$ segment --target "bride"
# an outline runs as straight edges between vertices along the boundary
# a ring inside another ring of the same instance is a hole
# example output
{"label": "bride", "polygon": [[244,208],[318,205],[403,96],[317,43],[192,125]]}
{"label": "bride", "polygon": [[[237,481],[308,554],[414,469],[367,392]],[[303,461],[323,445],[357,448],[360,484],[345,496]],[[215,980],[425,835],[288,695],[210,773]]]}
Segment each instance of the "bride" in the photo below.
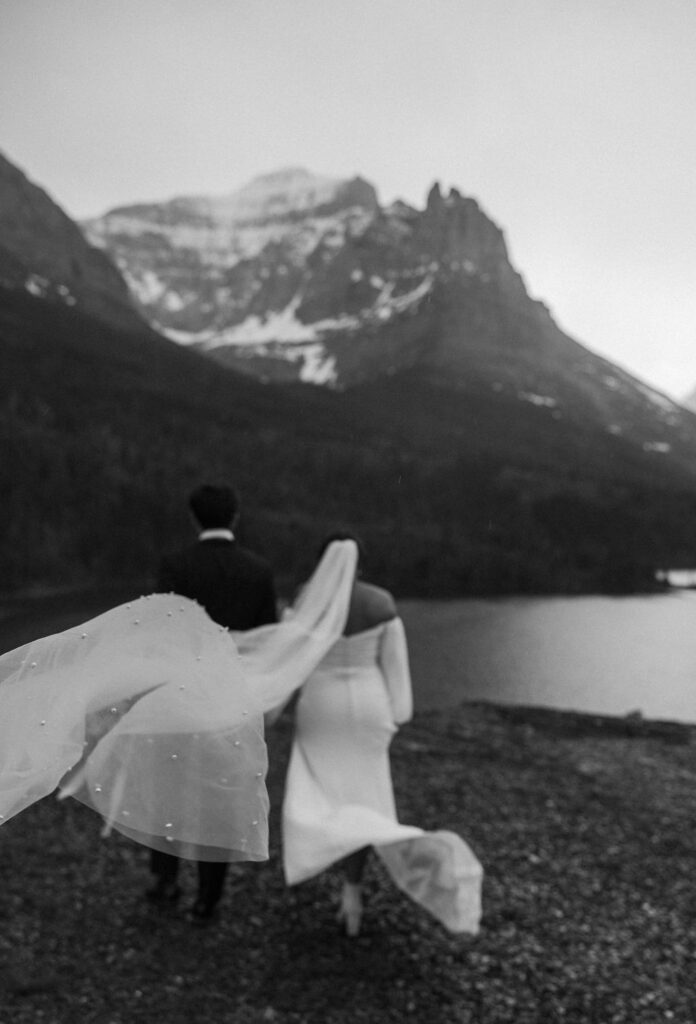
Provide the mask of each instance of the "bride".
{"label": "bride", "polygon": [[[263,717],[278,707],[311,675],[342,634],[349,614],[357,561],[357,546],[350,540],[331,542],[305,589],[281,622],[234,635],[214,623],[196,602],[171,594],[154,594],[115,608],[81,626],[30,643],[0,658],[0,825],[52,791],[81,800],[102,815],[105,836],[113,829],[150,848],[197,861],[265,860],[268,856],[267,758]],[[479,906],[470,896],[471,881],[442,870],[442,854],[436,848],[423,864],[423,850],[412,861],[402,850],[402,839],[428,837],[411,828],[408,833],[390,834],[378,851],[386,863],[405,861],[403,887],[411,886],[414,897],[430,888],[441,897],[443,880],[451,886],[447,900],[462,906],[460,887],[466,885],[468,915],[438,914],[453,931],[477,931]],[[356,833],[356,847],[379,843],[360,826]],[[473,853],[455,836],[461,846],[455,853],[471,868]],[[474,891],[480,885],[480,865]]]}
{"label": "bride", "polygon": [[360,579],[358,565],[342,633],[302,687],[296,709],[296,727],[286,784],[282,818],[284,871],[287,883],[293,885],[320,873],[331,864],[342,863],[344,879],[339,915],[349,936],[359,934],[362,914],[362,877],[369,850],[372,846],[396,884],[454,932],[476,932],[480,915],[481,866],[468,846],[452,832],[431,832],[398,823],[391,779],[388,748],[398,725],[412,717],[412,693],[405,633],[390,593]]}

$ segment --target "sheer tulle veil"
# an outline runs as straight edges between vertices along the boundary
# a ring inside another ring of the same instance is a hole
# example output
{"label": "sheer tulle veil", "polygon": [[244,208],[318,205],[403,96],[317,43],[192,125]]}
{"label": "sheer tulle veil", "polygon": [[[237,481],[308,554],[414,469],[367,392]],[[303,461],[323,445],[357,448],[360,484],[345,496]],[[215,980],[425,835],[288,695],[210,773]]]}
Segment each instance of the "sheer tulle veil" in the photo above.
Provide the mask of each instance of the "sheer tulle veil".
{"label": "sheer tulle veil", "polygon": [[156,594],[119,606],[76,628],[31,643],[0,657],[0,824],[56,789],[93,807],[103,818],[105,832],[115,829],[149,847],[196,860],[263,860],[268,856],[268,801],[265,783],[267,758],[262,716],[284,701],[305,680],[344,629],[358,554],[353,541],[331,543],[302,594],[280,623],[235,635],[214,624],[198,604],[176,595]]}

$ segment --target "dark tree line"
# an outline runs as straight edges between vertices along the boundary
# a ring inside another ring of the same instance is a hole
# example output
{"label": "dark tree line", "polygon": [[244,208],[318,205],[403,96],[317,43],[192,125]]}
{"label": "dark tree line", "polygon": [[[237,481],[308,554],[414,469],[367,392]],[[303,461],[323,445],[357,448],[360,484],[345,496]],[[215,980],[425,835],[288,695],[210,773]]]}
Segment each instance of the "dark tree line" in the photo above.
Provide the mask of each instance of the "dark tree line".
{"label": "dark tree line", "polygon": [[524,473],[506,459],[463,444],[425,446],[406,431],[371,422],[364,405],[312,389],[266,387],[223,372],[198,357],[152,339],[119,334],[65,311],[18,299],[0,314],[0,494],[0,592],[11,593],[34,587],[65,587],[151,579],[160,553],[187,541],[192,535],[184,503],[189,490],[204,479],[228,479],[238,487],[244,499],[243,538],[270,558],[288,590],[309,571],[323,534],[346,525],[360,533],[368,552],[368,572],[400,594],[413,596],[641,590],[653,587],[656,567],[696,563],[696,494],[692,489],[644,479],[569,476],[529,462]]}

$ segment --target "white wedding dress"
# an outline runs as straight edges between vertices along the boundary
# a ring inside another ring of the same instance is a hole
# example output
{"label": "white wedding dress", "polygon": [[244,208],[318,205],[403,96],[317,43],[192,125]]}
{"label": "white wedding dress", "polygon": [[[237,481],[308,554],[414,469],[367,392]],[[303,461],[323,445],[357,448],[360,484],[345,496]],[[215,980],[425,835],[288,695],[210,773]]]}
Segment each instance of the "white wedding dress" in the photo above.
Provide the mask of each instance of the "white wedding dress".
{"label": "white wedding dress", "polygon": [[[52,791],[84,801],[104,818],[104,835],[115,829],[145,846],[197,861],[265,860],[268,856],[267,756],[263,718],[309,679],[304,699],[309,710],[323,674],[328,694],[337,693],[335,671],[317,667],[341,650],[358,555],[352,540],[332,543],[301,595],[281,622],[236,635],[215,624],[196,602],[171,594],[155,594],[117,607],[83,625],[30,643],[0,657],[0,825]],[[475,892],[480,890],[480,865],[475,886],[472,881],[478,863],[461,839],[448,833],[426,834],[397,825],[391,800],[385,739],[380,739],[383,793],[369,814],[366,806],[340,812],[341,828],[349,833],[333,851],[374,844],[398,883],[454,930],[476,931],[479,922]],[[394,690],[389,714],[384,702],[377,717],[371,688],[364,715],[374,724],[379,716],[386,730],[410,697]],[[307,833],[302,841],[302,878],[328,863],[325,843],[318,841],[311,867]],[[302,785],[288,790],[296,818],[302,819]],[[346,786],[357,769],[345,756]],[[332,793],[339,776],[327,774],[326,793]]]}
{"label": "white wedding dress", "polygon": [[427,832],[398,822],[391,779],[388,748],[398,724],[408,720],[412,713],[412,697],[406,640],[401,619],[395,618],[367,630],[339,638],[303,686],[296,710],[296,729],[288,772],[282,818],[284,871],[288,885],[299,883],[365,846],[373,846],[396,884],[452,931],[476,933],[480,919],[482,868],[474,854],[458,835],[444,831]]}

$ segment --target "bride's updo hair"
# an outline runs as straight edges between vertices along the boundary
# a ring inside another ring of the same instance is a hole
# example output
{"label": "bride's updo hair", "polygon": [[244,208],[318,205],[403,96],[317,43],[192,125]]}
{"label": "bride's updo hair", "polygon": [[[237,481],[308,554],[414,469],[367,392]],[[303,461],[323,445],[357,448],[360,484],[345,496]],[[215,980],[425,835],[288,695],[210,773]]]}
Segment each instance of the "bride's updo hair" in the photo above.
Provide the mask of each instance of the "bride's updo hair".
{"label": "bride's updo hair", "polygon": [[239,506],[238,496],[232,487],[225,485],[204,484],[195,489],[189,497],[189,506],[196,520],[203,529],[230,528],[237,514]]}

